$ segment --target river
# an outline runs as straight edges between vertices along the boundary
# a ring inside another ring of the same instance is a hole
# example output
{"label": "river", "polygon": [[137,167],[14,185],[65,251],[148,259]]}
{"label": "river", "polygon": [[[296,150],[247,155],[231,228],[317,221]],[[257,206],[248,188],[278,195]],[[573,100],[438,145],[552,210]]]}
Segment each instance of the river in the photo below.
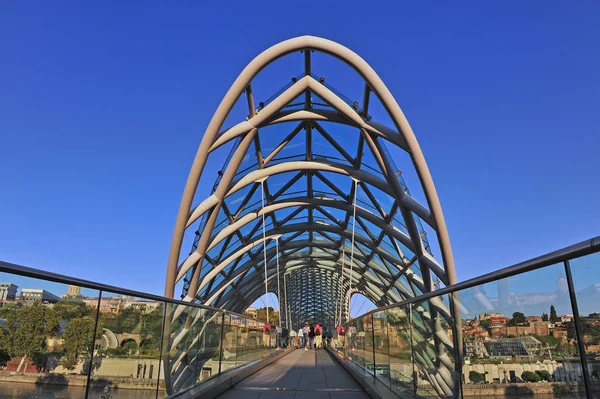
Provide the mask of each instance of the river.
{"label": "river", "polygon": [[[46,384],[42,385],[38,385],[26,383],[0,382],[0,398],[23,399],[80,399],[84,398],[85,392],[85,387]],[[156,399],[156,390],[122,389],[111,389],[108,395],[112,395],[112,399]],[[88,399],[96,399],[111,398],[111,396],[107,396],[100,387],[91,387]],[[163,391],[159,391],[159,398],[164,398],[167,394]]]}

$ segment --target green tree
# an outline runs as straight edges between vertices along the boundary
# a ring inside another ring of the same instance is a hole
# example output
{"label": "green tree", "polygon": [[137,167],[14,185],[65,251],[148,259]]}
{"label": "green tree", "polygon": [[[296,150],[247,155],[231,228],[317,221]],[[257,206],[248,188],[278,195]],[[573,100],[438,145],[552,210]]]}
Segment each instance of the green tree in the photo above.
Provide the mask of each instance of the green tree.
{"label": "green tree", "polygon": [[546,370],[536,370],[535,373],[539,376],[541,380],[546,381],[552,381],[552,375]]}
{"label": "green tree", "polygon": [[550,311],[550,320],[552,323],[556,323],[558,321],[558,317],[554,306],[552,305],[551,304]]}
{"label": "green tree", "polygon": [[141,348],[150,350],[159,348],[162,333],[163,321],[163,313],[161,307],[148,314],[142,316],[140,333],[141,339]]}
{"label": "green tree", "polygon": [[95,319],[89,316],[84,316],[75,319],[71,319],[62,336],[63,340],[63,349],[65,354],[61,360],[61,365],[69,370],[73,370],[79,362],[79,358],[81,354],[88,351],[94,334]]}
{"label": "green tree", "polygon": [[549,319],[549,317],[547,313],[543,313],[542,316],[541,315],[543,321],[548,321]]}
{"label": "green tree", "polygon": [[523,381],[528,382],[539,382],[541,381],[541,377],[537,374],[533,372],[529,371],[526,371],[522,373],[521,377]]}
{"label": "green tree", "polygon": [[485,375],[484,373],[480,373],[476,371],[470,371],[469,374],[469,378],[471,382],[476,383],[481,383],[485,382]]}
{"label": "green tree", "polygon": [[70,320],[86,316],[91,316],[95,315],[95,310],[85,304],[81,302],[72,301],[66,300],[61,300],[55,304],[53,308],[58,315],[61,320]]}
{"label": "green tree", "polygon": [[123,346],[124,351],[128,354],[136,354],[134,353],[138,350],[138,346],[136,342],[132,340],[125,343]]}
{"label": "green tree", "polygon": [[43,352],[46,347],[46,339],[55,335],[59,328],[59,320],[58,316],[54,310],[40,305],[32,305],[19,308],[10,313],[3,326],[2,332],[0,335],[0,346],[8,352],[21,357],[21,361],[16,371],[19,372],[27,359],[32,357],[33,353]]}
{"label": "green tree", "polygon": [[524,314],[520,312],[514,312],[512,316],[512,318],[508,323],[509,326],[525,325],[529,325]]}
{"label": "green tree", "polygon": [[[278,325],[279,321],[279,312],[276,312],[273,307],[269,306],[269,323],[273,325]],[[267,315],[266,307],[261,308],[257,309],[257,319],[266,322],[267,318],[266,313]]]}

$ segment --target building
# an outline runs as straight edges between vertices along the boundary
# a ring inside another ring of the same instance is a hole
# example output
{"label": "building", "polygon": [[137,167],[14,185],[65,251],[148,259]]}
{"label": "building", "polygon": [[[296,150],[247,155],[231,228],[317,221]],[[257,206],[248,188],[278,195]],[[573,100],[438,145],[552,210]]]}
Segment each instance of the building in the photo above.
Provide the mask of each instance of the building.
{"label": "building", "polygon": [[492,313],[483,313],[479,314],[479,319],[480,321],[487,320],[493,317],[502,318],[504,318],[504,315],[501,313],[494,312]]}
{"label": "building", "polygon": [[67,295],[71,297],[76,297],[81,295],[81,287],[73,285],[70,285],[68,291]]}
{"label": "building", "polygon": [[5,301],[15,301],[18,286],[14,284],[10,283],[0,283],[0,300]]}
{"label": "building", "polygon": [[533,357],[538,355],[539,351],[542,349],[542,345],[540,341],[530,336],[524,336],[525,337],[499,339],[495,341],[490,341],[484,342],[484,346],[490,357],[513,358]]}
{"label": "building", "polygon": [[491,316],[487,319],[485,320],[489,320],[489,328],[503,328],[506,326],[507,322],[507,318],[501,315],[502,316]]}
{"label": "building", "polygon": [[43,289],[32,289],[24,288],[21,292],[21,300],[25,305],[44,304],[53,304],[59,301],[61,299],[53,294]]}
{"label": "building", "polygon": [[254,318],[257,318],[257,310],[255,307],[249,306],[244,313],[246,316]]}
{"label": "building", "polygon": [[116,314],[121,312],[124,308],[124,297],[104,297],[100,298],[96,297],[94,298],[87,298],[83,300],[84,303],[94,309],[99,309],[100,313],[111,313]]}
{"label": "building", "polygon": [[488,353],[484,344],[484,340],[480,339],[465,339],[464,344],[465,355],[470,358],[481,358],[488,357]]}
{"label": "building", "polygon": [[123,309],[131,309],[139,311],[145,314],[151,313],[161,307],[161,302],[152,301],[138,300],[132,300],[128,301],[123,301]]}

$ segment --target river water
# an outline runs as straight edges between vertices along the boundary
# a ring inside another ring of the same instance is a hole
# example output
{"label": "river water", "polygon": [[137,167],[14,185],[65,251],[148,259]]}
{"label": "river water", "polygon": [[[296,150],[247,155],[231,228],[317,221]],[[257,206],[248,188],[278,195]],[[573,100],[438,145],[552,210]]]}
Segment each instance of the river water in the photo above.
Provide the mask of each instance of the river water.
{"label": "river water", "polygon": [[[37,385],[26,383],[14,383],[0,382],[0,398],[23,399],[83,399],[85,394],[85,387],[46,384],[42,385]],[[108,393],[112,399],[156,399],[156,389],[148,390],[120,389],[111,389]],[[102,388],[96,387],[91,387],[88,399],[98,399],[111,398],[104,393]],[[159,391],[159,398],[166,397],[165,391]]]}

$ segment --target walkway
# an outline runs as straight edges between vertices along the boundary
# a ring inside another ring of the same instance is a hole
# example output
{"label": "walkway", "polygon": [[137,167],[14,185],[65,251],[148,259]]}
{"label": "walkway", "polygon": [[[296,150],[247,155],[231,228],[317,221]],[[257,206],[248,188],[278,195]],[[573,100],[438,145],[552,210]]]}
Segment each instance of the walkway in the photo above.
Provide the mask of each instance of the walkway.
{"label": "walkway", "polygon": [[325,350],[313,351],[296,350],[281,359],[244,380],[219,397],[226,399],[234,399],[241,398],[245,399],[292,398],[321,399],[332,398],[355,399],[370,398],[360,386]]}

